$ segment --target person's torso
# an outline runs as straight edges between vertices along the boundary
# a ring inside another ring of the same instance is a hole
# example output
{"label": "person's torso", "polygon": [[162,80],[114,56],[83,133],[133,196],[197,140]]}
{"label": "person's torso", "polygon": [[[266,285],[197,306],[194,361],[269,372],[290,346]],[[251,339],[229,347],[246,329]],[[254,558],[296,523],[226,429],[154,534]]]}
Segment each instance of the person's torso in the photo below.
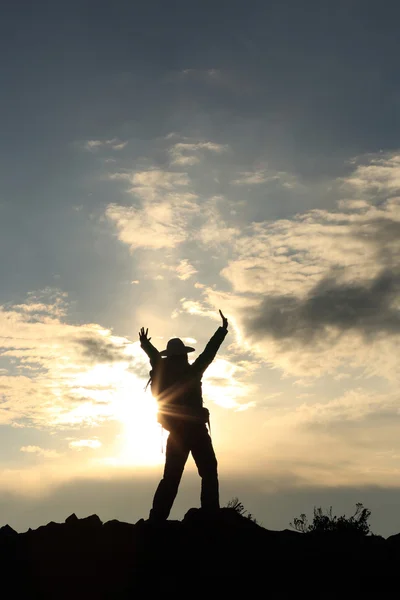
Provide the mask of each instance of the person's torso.
{"label": "person's torso", "polygon": [[174,365],[165,365],[162,371],[161,378],[161,383],[163,391],[163,396],[168,403],[176,406],[197,408],[202,407],[203,402],[202,395],[202,388],[201,375],[196,372],[192,365],[188,364],[183,368],[174,368]]}

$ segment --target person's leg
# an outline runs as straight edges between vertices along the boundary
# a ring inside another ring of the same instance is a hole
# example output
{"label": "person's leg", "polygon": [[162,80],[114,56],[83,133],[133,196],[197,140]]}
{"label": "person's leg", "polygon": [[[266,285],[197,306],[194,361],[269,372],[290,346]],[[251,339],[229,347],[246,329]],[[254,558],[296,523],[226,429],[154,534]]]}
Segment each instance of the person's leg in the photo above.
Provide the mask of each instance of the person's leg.
{"label": "person's leg", "polygon": [[210,510],[215,510],[219,509],[219,490],[217,466],[217,462],[211,439],[205,425],[198,425],[193,428],[193,433],[191,441],[191,450],[200,476],[202,480],[201,491],[201,507]]}
{"label": "person's leg", "polygon": [[166,520],[168,517],[177,493],[182,474],[189,454],[189,449],[183,437],[175,432],[171,432],[168,438],[166,448],[166,459],[163,478],[160,482],[157,489],[153,500],[153,504],[149,518],[152,520]]}

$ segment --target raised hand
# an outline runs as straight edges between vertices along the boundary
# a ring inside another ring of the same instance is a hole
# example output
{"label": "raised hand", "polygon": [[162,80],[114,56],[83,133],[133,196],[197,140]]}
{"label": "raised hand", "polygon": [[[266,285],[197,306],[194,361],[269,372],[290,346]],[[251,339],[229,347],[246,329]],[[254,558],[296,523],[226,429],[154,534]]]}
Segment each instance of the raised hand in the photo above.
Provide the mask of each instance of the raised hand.
{"label": "raised hand", "polygon": [[229,328],[228,327],[228,321],[226,317],[223,314],[221,310],[219,310],[220,315],[222,319],[222,327],[225,329]]}
{"label": "raised hand", "polygon": [[142,327],[139,332],[139,338],[141,343],[145,341],[150,341],[151,339],[152,338],[148,338],[148,327],[145,331],[144,327]]}

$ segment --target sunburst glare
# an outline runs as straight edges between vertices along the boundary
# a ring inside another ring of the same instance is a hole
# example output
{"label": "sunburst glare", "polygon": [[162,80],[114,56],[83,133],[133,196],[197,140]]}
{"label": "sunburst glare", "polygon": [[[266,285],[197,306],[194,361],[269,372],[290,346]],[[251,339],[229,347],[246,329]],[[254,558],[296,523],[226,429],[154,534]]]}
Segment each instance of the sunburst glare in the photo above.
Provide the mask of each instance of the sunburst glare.
{"label": "sunburst glare", "polygon": [[128,363],[123,362],[113,364],[97,365],[75,379],[71,392],[75,396],[88,398],[62,418],[70,422],[75,422],[81,420],[93,424],[106,420],[118,420],[122,426],[122,430],[114,446],[114,453],[105,460],[106,464],[144,466],[157,464],[163,460],[162,451],[163,438],[160,426],[157,422],[157,404],[150,392],[144,390],[144,381],[134,374],[128,371]]}

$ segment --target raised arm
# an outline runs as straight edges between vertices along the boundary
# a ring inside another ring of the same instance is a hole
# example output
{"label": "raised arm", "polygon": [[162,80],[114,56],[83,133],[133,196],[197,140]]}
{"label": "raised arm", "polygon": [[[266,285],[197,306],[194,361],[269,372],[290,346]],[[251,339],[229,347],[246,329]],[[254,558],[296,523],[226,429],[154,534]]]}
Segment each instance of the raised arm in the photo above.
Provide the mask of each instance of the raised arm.
{"label": "raised arm", "polygon": [[145,351],[149,358],[151,364],[153,368],[157,362],[162,359],[160,353],[150,342],[151,338],[148,337],[148,327],[146,330],[142,327],[139,333],[139,337],[141,348]]}
{"label": "raised arm", "polygon": [[203,374],[206,369],[211,363],[214,359],[218,350],[223,342],[228,331],[228,321],[221,311],[219,311],[222,319],[222,324],[217,330],[211,338],[207,344],[204,350],[198,357],[193,364],[192,367],[196,372]]}

